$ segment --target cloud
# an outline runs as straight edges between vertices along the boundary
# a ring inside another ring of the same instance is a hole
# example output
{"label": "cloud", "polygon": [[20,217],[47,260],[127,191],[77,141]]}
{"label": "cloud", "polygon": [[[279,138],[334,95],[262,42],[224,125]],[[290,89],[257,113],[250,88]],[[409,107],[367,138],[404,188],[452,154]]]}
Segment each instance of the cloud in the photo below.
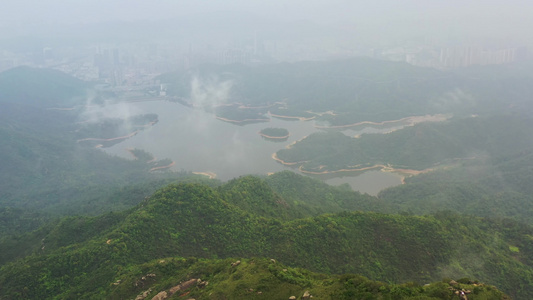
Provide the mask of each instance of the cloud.
{"label": "cloud", "polygon": [[102,121],[106,119],[121,119],[125,120],[133,116],[138,115],[143,113],[140,109],[128,103],[121,102],[115,103],[107,99],[103,104],[97,105],[87,105],[83,111],[80,116],[80,121],[87,123],[97,123]]}
{"label": "cloud", "polygon": [[475,98],[470,94],[458,88],[452,90],[437,98],[433,99],[430,103],[430,107],[435,109],[441,112],[448,112],[453,111],[457,109],[467,109],[475,106]]}
{"label": "cloud", "polygon": [[194,77],[191,82],[191,95],[190,93],[191,101],[195,107],[212,107],[221,105],[226,103],[226,102],[229,97],[231,89],[233,85],[233,81],[219,81],[217,77],[213,77],[206,79],[202,79],[198,77]]}

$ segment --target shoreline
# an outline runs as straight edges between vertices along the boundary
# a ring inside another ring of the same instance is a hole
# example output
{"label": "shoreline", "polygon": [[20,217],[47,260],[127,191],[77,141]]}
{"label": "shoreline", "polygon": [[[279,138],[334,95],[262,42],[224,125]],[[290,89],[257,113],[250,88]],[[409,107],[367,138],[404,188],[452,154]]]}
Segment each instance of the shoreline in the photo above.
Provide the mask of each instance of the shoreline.
{"label": "shoreline", "polygon": [[308,161],[296,162],[292,163],[286,162],[280,159],[277,155],[277,153],[274,153],[271,155],[272,159],[273,159],[284,165],[291,166],[304,163]]}
{"label": "shoreline", "polygon": [[320,172],[308,171],[303,169],[303,165],[298,168],[300,172],[307,174],[320,175],[333,174],[345,172],[355,172],[366,171],[379,168],[382,169],[386,167],[383,165],[374,165],[372,166],[359,168],[351,169],[342,169],[331,171],[324,171]]}
{"label": "shoreline", "polygon": [[422,170],[393,168],[393,167],[377,164],[372,166],[360,168],[352,169],[342,169],[338,170],[317,172],[304,170],[302,166],[298,167],[299,171],[305,174],[318,175],[324,175],[341,173],[346,172],[363,172],[371,170],[378,169],[383,172],[394,173],[398,174],[400,176],[402,184],[405,184],[405,180],[407,177],[416,176],[420,174],[426,173],[434,170],[434,168],[430,168]]}
{"label": "shoreline", "polygon": [[126,148],[125,150],[132,155],[135,160],[138,160],[138,158],[133,152],[134,148]]}
{"label": "shoreline", "polygon": [[154,120],[156,121],[151,121],[147,124],[143,125],[136,125],[133,127],[142,128],[148,128],[153,126],[159,122],[158,120]]}
{"label": "shoreline", "polygon": [[240,103],[234,103],[234,105],[239,105],[238,108],[241,109],[264,109],[273,107],[275,104],[268,105],[264,106],[246,106],[246,104]]}
{"label": "shoreline", "polygon": [[326,126],[316,125],[313,127],[320,129],[333,129],[354,127],[364,125],[375,125],[380,126],[393,123],[392,124],[396,123],[407,122],[411,125],[426,122],[439,122],[447,120],[449,118],[444,114],[438,114],[434,115],[415,116],[407,117],[396,120],[391,120],[379,122],[367,121],[363,121],[351,124],[342,125]]}
{"label": "shoreline", "polygon": [[273,114],[269,111],[269,113],[271,117],[275,117],[283,119],[296,119],[300,121],[307,121],[312,120],[316,118],[316,116],[309,117],[305,118],[307,117],[290,116],[286,116]]}
{"label": "shoreline", "polygon": [[287,149],[291,149],[295,144],[307,138],[308,137],[310,136],[308,135],[306,136],[305,136],[298,140],[294,141],[286,146],[285,148]]}
{"label": "shoreline", "polygon": [[[133,152],[134,148],[126,148],[125,150],[132,155],[135,160],[137,160],[140,158],[136,156]],[[148,163],[152,163],[156,161],[157,161],[156,157],[150,154],[152,157],[153,158],[145,162]]]}
{"label": "shoreline", "polygon": [[70,111],[75,110],[75,107],[63,108],[57,107],[53,107],[51,108],[45,108],[48,110],[66,111]]}
{"label": "shoreline", "polygon": [[331,111],[321,112],[314,112],[310,110],[306,110],[308,111],[304,111],[311,114],[314,114],[320,116],[326,115],[337,116],[338,114],[333,111],[329,110]]}
{"label": "shoreline", "polygon": [[206,176],[210,179],[215,179],[217,176],[217,174],[213,172],[192,172],[193,174],[198,175]]}
{"label": "shoreline", "polygon": [[270,122],[270,119],[251,119],[237,120],[233,120],[225,118],[218,116],[215,115],[215,118],[222,121],[233,123],[237,123],[254,122]]}
{"label": "shoreline", "polygon": [[[422,170],[395,168],[389,165],[377,164],[371,166],[358,168],[321,171],[320,172],[314,171],[304,170],[302,164],[308,161],[294,162],[288,162],[284,161],[277,156],[277,152],[272,154],[272,159],[282,164],[287,166],[291,166],[300,165],[298,169],[301,173],[313,175],[324,175],[340,173],[349,172],[358,172],[367,171],[375,169],[380,169],[382,172],[397,173],[401,176],[401,181],[403,185],[406,177],[414,176],[432,171],[434,170],[434,168],[430,168]],[[322,168],[326,166],[321,166]]]}
{"label": "shoreline", "polygon": [[105,139],[106,138],[90,138],[78,139],[77,142],[90,141],[112,141],[122,139],[126,139],[131,137],[134,136],[140,132],[137,130],[127,135],[118,137]]}
{"label": "shoreline", "polygon": [[175,163],[173,160],[169,165],[156,167],[151,168],[149,171],[150,172],[158,170],[171,168],[171,167],[175,165]]}
{"label": "shoreline", "polygon": [[271,136],[264,134],[260,132],[258,132],[258,134],[265,138],[274,139],[286,139],[290,137],[290,134],[288,134],[284,136],[279,137],[277,136]]}
{"label": "shoreline", "polygon": [[[136,135],[140,132],[140,130],[136,130],[128,135],[111,138],[90,138],[78,139],[77,142],[92,141],[100,141],[104,142],[109,141],[113,141],[123,139],[127,139]],[[149,128],[153,126],[159,122],[159,120],[154,120],[156,121],[151,121],[147,124],[143,125],[138,125],[134,127],[141,128]],[[86,121],[82,122],[78,122],[78,124],[80,124],[88,122],[89,121]]]}

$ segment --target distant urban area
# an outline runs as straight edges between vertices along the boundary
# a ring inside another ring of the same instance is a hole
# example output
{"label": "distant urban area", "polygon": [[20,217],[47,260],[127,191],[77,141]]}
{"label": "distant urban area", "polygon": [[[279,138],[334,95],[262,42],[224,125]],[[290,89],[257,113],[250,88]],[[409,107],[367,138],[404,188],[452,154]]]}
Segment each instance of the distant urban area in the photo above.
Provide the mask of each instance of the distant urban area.
{"label": "distant urban area", "polygon": [[[162,42],[122,43],[118,44],[98,43],[78,46],[46,47],[34,47],[32,51],[0,50],[0,72],[18,66],[46,67],[56,69],[86,81],[98,82],[108,87],[128,87],[154,85],[160,84],[153,78],[163,73],[179,70],[186,70],[206,63],[223,65],[237,63],[245,65],[256,65],[286,61],[291,62],[307,60],[319,60],[340,59],[358,56],[364,56],[387,61],[403,61],[412,65],[442,69],[451,69],[477,65],[494,65],[527,60],[530,55],[526,46],[520,45],[500,45],[496,46],[466,45],[444,47],[423,43],[415,44],[411,42],[403,46],[375,48],[337,46],[317,44],[307,41],[267,41],[259,39],[256,35],[245,39],[218,44],[186,42],[178,43]],[[164,96],[165,90],[161,89],[160,93]]]}

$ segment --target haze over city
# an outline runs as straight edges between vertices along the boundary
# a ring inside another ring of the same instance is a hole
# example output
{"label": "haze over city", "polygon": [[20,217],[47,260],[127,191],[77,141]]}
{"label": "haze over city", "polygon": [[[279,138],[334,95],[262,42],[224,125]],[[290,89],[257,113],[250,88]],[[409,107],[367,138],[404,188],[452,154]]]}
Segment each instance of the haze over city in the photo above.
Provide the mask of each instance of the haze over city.
{"label": "haze over city", "polygon": [[[5,65],[39,64],[35,57],[45,49],[54,54],[54,60],[92,55],[98,45],[124,51],[128,44],[128,51],[141,55],[141,45],[156,45],[175,55],[166,62],[182,68],[184,56],[193,53],[204,61],[215,61],[210,57],[230,48],[241,51],[255,43],[255,55],[260,45],[263,56],[259,61],[286,61],[309,60],[364,56],[395,60],[406,60],[419,65],[438,67],[442,49],[474,47],[488,51],[532,46],[533,35],[529,29],[533,24],[530,14],[533,4],[528,1],[350,1],[221,1],[102,1],[98,0],[68,1],[24,1],[5,1],[0,4],[0,45],[3,49],[1,69],[6,69]],[[16,54],[34,55],[27,62]]]}

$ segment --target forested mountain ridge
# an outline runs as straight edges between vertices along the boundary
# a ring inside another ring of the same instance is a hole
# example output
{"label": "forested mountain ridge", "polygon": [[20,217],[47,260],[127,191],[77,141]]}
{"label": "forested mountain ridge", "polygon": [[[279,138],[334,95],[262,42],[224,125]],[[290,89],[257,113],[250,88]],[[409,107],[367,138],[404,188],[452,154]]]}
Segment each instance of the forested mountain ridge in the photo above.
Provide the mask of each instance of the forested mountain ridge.
{"label": "forested mountain ridge", "polygon": [[[0,277],[4,295],[19,295],[24,291],[29,298],[46,298],[52,295],[105,295],[108,286],[118,279],[116,274],[125,267],[146,263],[154,259],[172,256],[189,257],[249,258],[258,256],[272,258],[295,267],[306,267],[313,271],[339,273],[358,273],[373,279],[395,282],[417,281],[421,284],[446,278],[471,277],[498,286],[511,295],[524,299],[533,293],[530,289],[533,273],[532,250],[528,237],[533,235],[533,229],[515,224],[447,214],[419,217],[357,212],[346,212],[283,221],[278,218],[264,217],[254,213],[262,209],[257,207],[246,207],[245,203],[257,197],[277,199],[268,189],[237,201],[238,206],[225,200],[231,198],[231,187],[240,184],[236,182],[216,188],[195,184],[170,185],[158,191],[148,199],[124,215],[99,217],[105,226],[93,219],[71,218],[58,226],[63,229],[50,231],[34,254],[4,265]],[[75,232],[92,232],[83,238]],[[244,177],[242,185],[247,185],[251,178]],[[273,205],[267,202],[265,208]]]}
{"label": "forested mountain ridge", "polygon": [[246,211],[265,217],[287,220],[315,216],[322,214],[356,210],[382,212],[391,212],[396,211],[395,207],[374,197],[354,191],[347,187],[334,187],[313,178],[305,177],[289,171],[283,171],[261,178],[254,176],[244,176],[230,181],[218,188],[228,202]]}
{"label": "forested mountain ridge", "polygon": [[462,161],[460,164],[411,177],[406,179],[406,184],[381,191],[377,197],[392,205],[397,205],[398,209],[417,214],[423,214],[445,210],[485,217],[503,217],[510,218],[533,225],[533,204],[531,183],[533,156],[532,150],[523,150],[515,154]]}
{"label": "forested mountain ridge", "polygon": [[[270,112],[274,115],[294,116],[312,118],[325,125],[345,125],[368,121],[378,122],[402,119],[406,117],[434,114],[452,114],[458,116],[467,116],[473,114],[486,115],[495,113],[514,112],[531,112],[530,96],[533,92],[530,82],[533,78],[533,68],[530,62],[497,66],[478,66],[452,71],[444,71],[413,66],[406,63],[375,60],[368,58],[354,58],[342,60],[270,64],[252,67],[235,64],[231,65],[203,65],[189,70],[160,75],[160,81],[168,85],[168,94],[194,102],[196,88],[207,87],[213,88],[225,85],[232,85],[226,99],[219,99],[211,104],[219,105],[223,103],[225,107],[216,107],[215,113],[235,119],[249,118],[252,112],[256,116]],[[241,103],[233,108],[226,106],[231,103]],[[330,114],[311,114],[326,111],[334,112]],[[201,106],[209,103],[194,103]]]}
{"label": "forested mountain ridge", "polygon": [[[189,71],[165,74],[160,77],[161,81],[169,84],[169,94],[189,99],[194,97],[190,82],[196,80],[201,83],[206,82],[211,84],[232,83],[232,88],[228,96],[227,102],[237,102],[256,107],[267,105],[263,112],[269,111],[277,115],[314,116],[306,111],[322,112],[331,110],[343,113],[333,116],[329,115],[319,118],[334,124],[347,124],[362,121],[382,121],[396,119],[419,114],[442,112],[441,108],[436,109],[427,103],[427,99],[437,97],[461,85],[454,74],[448,74],[432,69],[414,67],[404,63],[385,62],[364,58],[355,59],[321,62],[307,62],[283,63],[251,67],[239,65],[205,65]],[[238,113],[247,114],[246,110],[232,109],[232,116]],[[281,108],[274,102],[284,102],[287,107]],[[220,111],[224,117],[227,111]]]}
{"label": "forested mountain ridge", "polygon": [[[384,212],[396,211],[394,207],[374,197],[361,194],[345,187],[333,187],[318,180],[302,176],[291,172],[287,171],[271,175],[263,179],[253,176],[245,176],[231,181],[221,186],[215,181],[206,181],[219,192],[224,201],[243,210],[258,216],[284,220],[315,216],[325,213],[331,213],[349,210],[379,211]],[[79,238],[90,236],[99,231],[92,228],[86,228],[87,224],[109,224],[108,218],[117,220],[118,216],[125,216],[129,211],[122,211],[91,218],[83,217],[74,217],[76,221],[72,221],[68,218],[63,219],[57,224],[52,222],[46,226],[24,236],[12,236],[3,240],[0,244],[1,264],[41,247],[41,239],[52,231],[58,232],[62,235],[51,239],[55,241],[68,240],[69,233]],[[158,183],[154,183],[127,187],[115,191],[105,199],[105,201],[120,202],[134,206],[146,200],[157,185],[164,185],[169,180],[162,180]],[[19,222],[27,222],[33,220],[34,216],[30,214],[24,214],[20,209],[6,208],[3,212],[3,220],[10,223],[6,224],[0,223],[5,229],[5,234],[10,233],[10,229]],[[179,181],[199,182],[196,178],[184,178]],[[15,215],[20,212],[25,218],[18,219]],[[77,233],[71,233],[74,227]],[[55,242],[47,247],[54,247]],[[90,201],[89,205],[95,204]],[[109,205],[114,203],[105,203]]]}

